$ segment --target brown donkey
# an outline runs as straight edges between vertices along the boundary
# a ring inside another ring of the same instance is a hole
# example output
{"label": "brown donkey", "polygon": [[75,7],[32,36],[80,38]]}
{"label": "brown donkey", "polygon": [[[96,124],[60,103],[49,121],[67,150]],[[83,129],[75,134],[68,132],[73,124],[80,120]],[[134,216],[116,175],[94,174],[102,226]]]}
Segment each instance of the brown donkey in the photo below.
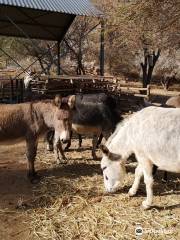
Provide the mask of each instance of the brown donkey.
{"label": "brown donkey", "polygon": [[4,104],[0,104],[0,144],[11,144],[15,143],[20,140],[26,140],[26,154],[28,162],[28,176],[31,182],[34,183],[38,181],[38,177],[35,171],[34,164],[35,159],[37,151],[38,137],[44,133],[50,128],[55,130],[59,137],[62,142],[67,142],[70,138],[72,116],[71,109],[73,108],[75,100],[75,96],[73,95],[66,98],[61,98],[60,96],[56,96],[54,100],[49,100],[18,104],[8,105]]}

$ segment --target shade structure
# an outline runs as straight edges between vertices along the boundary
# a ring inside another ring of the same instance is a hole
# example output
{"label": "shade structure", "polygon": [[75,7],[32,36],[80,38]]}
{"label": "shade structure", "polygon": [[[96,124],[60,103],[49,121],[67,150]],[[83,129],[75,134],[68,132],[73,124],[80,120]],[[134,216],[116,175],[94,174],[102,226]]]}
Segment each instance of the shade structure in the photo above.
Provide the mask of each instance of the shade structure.
{"label": "shade structure", "polygon": [[61,41],[75,17],[76,15],[102,17],[102,12],[95,8],[93,4],[88,0],[47,0],[49,1],[41,0],[0,0],[0,35],[8,36],[23,37],[29,37],[35,39],[39,39]]}

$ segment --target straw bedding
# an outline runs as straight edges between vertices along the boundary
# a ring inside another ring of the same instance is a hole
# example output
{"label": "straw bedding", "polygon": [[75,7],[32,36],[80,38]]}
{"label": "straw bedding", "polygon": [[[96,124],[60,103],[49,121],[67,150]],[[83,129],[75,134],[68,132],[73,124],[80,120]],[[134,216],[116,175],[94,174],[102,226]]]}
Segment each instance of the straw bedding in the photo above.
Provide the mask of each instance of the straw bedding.
{"label": "straw bedding", "polygon": [[[136,163],[132,162],[127,165],[128,172],[126,178],[123,188],[116,194],[105,194],[104,191],[102,174],[100,168],[100,161],[95,161],[91,159],[91,154],[90,149],[91,143],[89,139],[83,140],[83,146],[88,148],[79,151],[73,150],[66,153],[69,159],[66,165],[57,166],[54,162],[53,155],[45,152],[42,145],[37,156],[40,156],[38,160],[47,170],[46,175],[40,183],[34,187],[33,193],[33,197],[25,203],[21,203],[25,206],[24,212],[27,216],[28,221],[28,225],[31,231],[30,235],[30,239],[52,240],[101,240],[138,239],[134,231],[138,226],[142,227],[144,231],[140,239],[180,239],[180,213],[179,204],[180,182],[179,175],[175,174],[170,174],[168,184],[161,183],[162,172],[158,172],[155,180],[154,189],[154,201],[155,207],[148,211],[141,210],[141,203],[145,196],[145,187],[142,181],[140,188],[136,197],[129,198],[127,192],[133,181],[134,170]],[[77,140],[73,140],[72,150],[77,148]]]}

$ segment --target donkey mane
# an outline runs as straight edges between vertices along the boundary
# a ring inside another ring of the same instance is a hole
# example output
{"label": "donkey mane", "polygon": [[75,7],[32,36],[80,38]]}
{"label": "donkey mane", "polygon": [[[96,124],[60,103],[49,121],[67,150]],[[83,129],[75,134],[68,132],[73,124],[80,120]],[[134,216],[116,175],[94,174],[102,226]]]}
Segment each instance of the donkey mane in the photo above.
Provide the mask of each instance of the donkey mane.
{"label": "donkey mane", "polygon": [[115,129],[113,133],[108,139],[105,145],[108,146],[110,145],[114,138],[118,135],[120,130],[123,129],[126,124],[128,124],[129,120],[133,115],[132,115],[128,117],[127,118],[117,124]]}

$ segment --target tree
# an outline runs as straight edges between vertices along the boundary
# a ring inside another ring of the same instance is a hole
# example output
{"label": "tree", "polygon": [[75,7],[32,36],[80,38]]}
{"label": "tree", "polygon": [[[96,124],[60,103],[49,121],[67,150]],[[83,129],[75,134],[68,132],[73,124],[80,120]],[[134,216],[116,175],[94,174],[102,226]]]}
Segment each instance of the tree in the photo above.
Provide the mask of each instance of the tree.
{"label": "tree", "polygon": [[[163,57],[165,52],[169,52],[168,58],[174,57],[174,53],[174,52],[178,50],[180,46],[179,34],[180,20],[180,4],[179,0],[138,0],[104,0],[99,4],[99,8],[102,4],[107,17],[106,42],[106,57],[107,63],[111,72],[116,72],[117,70],[125,74],[125,72],[134,72],[138,73],[140,71],[139,64],[143,56],[143,49],[146,48],[150,52],[151,52],[157,49],[161,49],[161,57]],[[157,64],[158,68],[162,66]],[[175,56],[177,59],[177,54]]]}
{"label": "tree", "polygon": [[85,74],[86,70],[84,64],[86,57],[88,60],[88,57],[89,53],[93,59],[92,48],[90,48],[91,41],[91,31],[93,31],[95,27],[99,24],[99,21],[93,19],[88,17],[77,17],[73,23],[73,24],[68,32],[65,37],[64,42],[68,51],[70,55],[71,60],[75,61],[76,63],[76,72],[78,75]]}
{"label": "tree", "polygon": [[160,50],[157,51],[157,55],[154,51],[151,53],[147,51],[149,50],[145,48],[144,51],[144,62],[141,62],[141,65],[143,73],[143,87],[147,87],[147,85],[151,83],[151,81],[153,70],[158,59],[160,55]]}

